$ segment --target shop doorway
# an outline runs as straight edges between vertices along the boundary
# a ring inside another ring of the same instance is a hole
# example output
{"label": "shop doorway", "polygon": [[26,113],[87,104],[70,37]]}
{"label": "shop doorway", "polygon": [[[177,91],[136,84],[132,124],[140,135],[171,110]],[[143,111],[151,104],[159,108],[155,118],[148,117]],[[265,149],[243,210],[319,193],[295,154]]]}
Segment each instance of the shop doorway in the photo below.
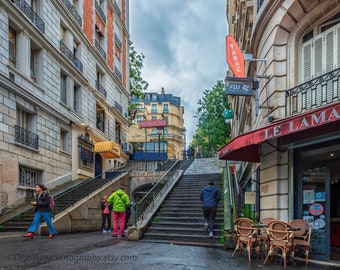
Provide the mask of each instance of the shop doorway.
{"label": "shop doorway", "polygon": [[340,149],[339,142],[332,144],[322,144],[307,148],[300,149],[295,152],[295,180],[295,201],[298,202],[297,206],[294,210],[294,218],[302,218],[308,221],[312,228],[312,232],[310,254],[310,258],[322,260],[340,260],[340,195],[340,157]]}

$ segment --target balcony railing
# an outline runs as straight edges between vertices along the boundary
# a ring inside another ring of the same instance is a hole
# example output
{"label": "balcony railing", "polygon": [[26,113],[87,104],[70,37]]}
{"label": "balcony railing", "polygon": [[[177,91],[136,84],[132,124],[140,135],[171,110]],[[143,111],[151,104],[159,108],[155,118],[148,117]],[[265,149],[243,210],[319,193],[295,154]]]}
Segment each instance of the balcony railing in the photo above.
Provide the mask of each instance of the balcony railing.
{"label": "balcony railing", "polygon": [[122,49],[122,43],[117,34],[115,32],[114,37],[115,42],[120,49]]}
{"label": "balcony railing", "polygon": [[340,91],[340,68],[339,68],[297,86],[286,91],[286,116],[291,116],[297,114],[317,108],[339,101],[340,99],[339,95]]}
{"label": "balcony railing", "polygon": [[120,19],[121,17],[121,11],[119,6],[116,2],[115,0],[114,3],[114,8],[119,17]]}
{"label": "balcony railing", "polygon": [[96,10],[99,14],[104,23],[106,23],[106,17],[101,7],[97,2],[96,0],[95,2],[95,8]]}
{"label": "balcony railing", "polygon": [[106,53],[103,49],[100,44],[96,39],[95,41],[95,46],[104,59],[106,59]]}
{"label": "balcony railing", "polygon": [[83,72],[83,65],[79,59],[71,52],[63,42],[64,41],[60,41],[60,48],[61,52],[63,52],[66,57],[70,60],[79,71]]}
{"label": "balcony railing", "polygon": [[82,19],[81,17],[76,10],[76,9],[72,3],[68,0],[62,0],[65,6],[73,16],[81,28],[82,24]]}
{"label": "balcony railing", "polygon": [[107,92],[103,86],[96,80],[95,83],[97,91],[102,94],[106,99],[107,96]]}
{"label": "balcony railing", "polygon": [[122,115],[122,107],[116,100],[115,103],[115,107]]}
{"label": "balcony railing", "polygon": [[20,127],[16,125],[15,126],[15,142],[19,143],[26,146],[36,149],[38,149],[39,145],[39,139],[38,135]]}
{"label": "balcony railing", "polygon": [[31,20],[31,21],[36,28],[43,33],[44,33],[45,27],[44,21],[38,16],[30,5],[24,0],[10,0]]}
{"label": "balcony railing", "polygon": [[121,82],[122,80],[122,74],[119,69],[115,66],[114,69],[114,73],[120,80]]}

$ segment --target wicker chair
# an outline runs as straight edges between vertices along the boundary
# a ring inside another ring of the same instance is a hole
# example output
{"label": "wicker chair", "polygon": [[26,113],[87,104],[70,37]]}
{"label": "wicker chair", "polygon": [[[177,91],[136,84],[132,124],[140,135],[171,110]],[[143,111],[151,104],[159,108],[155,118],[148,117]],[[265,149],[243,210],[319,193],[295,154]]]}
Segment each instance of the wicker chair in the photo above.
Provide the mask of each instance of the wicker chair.
{"label": "wicker chair", "polygon": [[308,261],[310,246],[310,242],[311,234],[312,230],[310,224],[306,221],[302,219],[295,219],[290,222],[290,225],[294,228],[299,228],[299,230],[296,230],[294,234],[294,240],[295,252],[297,252],[302,253],[305,257],[306,265],[308,265]]}
{"label": "wicker chair", "polygon": [[267,255],[269,244],[270,246],[269,239],[267,232],[268,224],[276,219],[274,218],[264,218],[260,220],[260,224],[262,224],[266,225],[265,227],[261,227],[259,228],[259,232],[258,239],[261,240],[261,248],[264,252],[265,255]]}
{"label": "wicker chair", "polygon": [[284,269],[286,269],[286,261],[287,255],[291,255],[292,263],[294,260],[294,246],[293,241],[294,233],[290,224],[280,220],[274,220],[268,224],[267,232],[269,239],[270,247],[269,245],[269,250],[265,259],[263,265],[265,265],[269,257],[278,256],[283,258]]}
{"label": "wicker chair", "polygon": [[248,261],[251,261],[251,252],[253,247],[257,247],[258,242],[257,237],[257,228],[255,223],[251,220],[247,218],[238,218],[235,223],[235,230],[237,238],[237,243],[234,252],[233,251],[232,256],[233,258],[237,250],[239,250],[241,254],[244,249],[246,249],[248,254]]}

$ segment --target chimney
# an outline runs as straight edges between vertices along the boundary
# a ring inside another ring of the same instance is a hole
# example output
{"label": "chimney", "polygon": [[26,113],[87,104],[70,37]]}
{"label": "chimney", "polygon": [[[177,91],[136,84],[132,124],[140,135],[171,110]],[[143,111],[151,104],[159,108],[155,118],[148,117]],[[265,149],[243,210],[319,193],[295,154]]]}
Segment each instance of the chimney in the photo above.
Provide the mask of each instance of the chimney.
{"label": "chimney", "polygon": [[165,90],[163,86],[161,89],[161,94],[164,95],[165,94]]}

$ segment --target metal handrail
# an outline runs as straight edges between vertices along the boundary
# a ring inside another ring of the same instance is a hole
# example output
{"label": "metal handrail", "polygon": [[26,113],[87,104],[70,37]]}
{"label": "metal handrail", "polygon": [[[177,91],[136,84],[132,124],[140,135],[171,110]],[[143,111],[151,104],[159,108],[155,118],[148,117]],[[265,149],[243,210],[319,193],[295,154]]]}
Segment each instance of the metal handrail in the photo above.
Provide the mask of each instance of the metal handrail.
{"label": "metal handrail", "polygon": [[133,207],[134,207],[135,212],[134,219],[134,224],[136,225],[138,221],[143,219],[145,214],[147,213],[150,208],[154,206],[156,201],[163,192],[165,189],[171,182],[172,177],[176,172],[180,165],[180,161],[178,159],[165,174],[160,177],[160,178],[153,186],[145,195],[140,201],[135,203]]}

